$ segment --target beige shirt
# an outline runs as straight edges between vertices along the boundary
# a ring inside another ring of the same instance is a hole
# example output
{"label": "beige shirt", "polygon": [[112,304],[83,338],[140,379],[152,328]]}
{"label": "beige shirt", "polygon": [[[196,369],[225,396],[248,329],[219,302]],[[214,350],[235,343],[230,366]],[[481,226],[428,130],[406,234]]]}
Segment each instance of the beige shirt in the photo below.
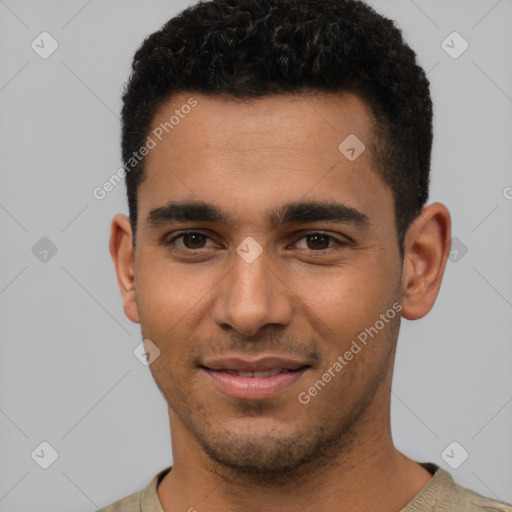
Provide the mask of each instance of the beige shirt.
{"label": "beige shirt", "polygon": [[[433,463],[419,463],[426,469],[434,475],[423,489],[399,512],[490,512],[512,512],[512,505],[485,497],[455,483],[452,477],[449,473]],[[159,483],[173,467],[169,466],[157,474],[142,491],[132,494],[109,505],[97,512],[164,512],[157,494],[157,488]]]}

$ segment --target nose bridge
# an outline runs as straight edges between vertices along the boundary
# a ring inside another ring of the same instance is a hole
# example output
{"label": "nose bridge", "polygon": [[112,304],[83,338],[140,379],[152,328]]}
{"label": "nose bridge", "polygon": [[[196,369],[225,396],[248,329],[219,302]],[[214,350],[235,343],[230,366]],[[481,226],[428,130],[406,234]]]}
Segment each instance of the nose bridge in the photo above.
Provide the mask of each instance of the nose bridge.
{"label": "nose bridge", "polygon": [[257,332],[259,328],[269,323],[284,324],[289,323],[291,316],[291,305],[286,291],[286,287],[271,269],[266,255],[262,254],[252,261],[246,259],[242,256],[236,254],[233,259],[232,266],[225,279],[215,302],[213,313],[214,321],[220,326],[230,326],[245,335],[250,336]]}

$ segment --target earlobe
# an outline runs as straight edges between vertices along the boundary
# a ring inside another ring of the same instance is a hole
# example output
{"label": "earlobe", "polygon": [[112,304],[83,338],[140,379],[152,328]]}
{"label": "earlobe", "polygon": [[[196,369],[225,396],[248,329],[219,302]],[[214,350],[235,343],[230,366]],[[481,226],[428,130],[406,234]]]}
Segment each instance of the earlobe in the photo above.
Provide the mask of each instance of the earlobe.
{"label": "earlobe", "polygon": [[115,267],[118,284],[122,295],[125,315],[134,323],[140,323],[135,294],[134,263],[134,253],[132,245],[132,231],[129,219],[126,215],[119,214],[114,217],[112,221],[109,247],[111,256]]}
{"label": "earlobe", "polygon": [[402,317],[413,320],[424,317],[432,308],[438,295],[450,250],[451,228],[451,222],[450,215],[446,207],[440,203],[434,203],[425,207],[409,228],[406,235],[404,254],[404,264],[402,282]]}

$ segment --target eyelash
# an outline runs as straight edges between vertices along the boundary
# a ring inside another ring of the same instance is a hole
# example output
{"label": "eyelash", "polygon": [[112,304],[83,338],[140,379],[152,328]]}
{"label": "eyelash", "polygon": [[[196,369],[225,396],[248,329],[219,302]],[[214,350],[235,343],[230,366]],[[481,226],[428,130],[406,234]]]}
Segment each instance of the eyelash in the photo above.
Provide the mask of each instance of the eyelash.
{"label": "eyelash", "polygon": [[[325,249],[313,250],[315,249],[303,249],[303,251],[307,251],[311,253],[325,254],[329,254],[333,251],[339,250],[341,247],[349,245],[349,241],[344,241],[337,238],[332,235],[319,231],[311,231],[304,234],[297,240],[299,241],[313,235],[321,235],[328,238],[330,241],[334,241],[336,245]],[[199,231],[182,231],[171,239],[164,242],[164,247],[171,249],[171,246],[175,245],[175,241],[187,235],[195,234],[203,236],[207,238],[212,239],[211,237]],[[177,249],[179,251],[194,253],[199,253],[205,249],[209,249],[206,247],[195,249],[189,249],[185,247]]]}

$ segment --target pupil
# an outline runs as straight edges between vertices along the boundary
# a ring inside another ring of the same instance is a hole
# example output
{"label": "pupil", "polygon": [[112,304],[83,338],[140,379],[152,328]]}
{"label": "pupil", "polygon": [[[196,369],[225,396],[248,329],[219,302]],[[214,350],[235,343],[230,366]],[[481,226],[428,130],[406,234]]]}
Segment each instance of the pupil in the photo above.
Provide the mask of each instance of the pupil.
{"label": "pupil", "polygon": [[[328,247],[329,243],[328,241],[329,237],[325,235],[321,234],[315,234],[313,235],[309,235],[308,238],[309,241],[313,241],[313,244],[314,248],[320,249],[324,249]],[[327,242],[327,244],[323,243],[318,244],[319,239],[322,239]]]}
{"label": "pupil", "polygon": [[[184,241],[186,246],[190,248],[201,248],[203,244],[200,242],[205,241],[200,238],[204,236],[203,235],[196,233],[189,233],[184,235]],[[191,242],[189,243],[186,242]],[[188,246],[193,246],[191,247]]]}

